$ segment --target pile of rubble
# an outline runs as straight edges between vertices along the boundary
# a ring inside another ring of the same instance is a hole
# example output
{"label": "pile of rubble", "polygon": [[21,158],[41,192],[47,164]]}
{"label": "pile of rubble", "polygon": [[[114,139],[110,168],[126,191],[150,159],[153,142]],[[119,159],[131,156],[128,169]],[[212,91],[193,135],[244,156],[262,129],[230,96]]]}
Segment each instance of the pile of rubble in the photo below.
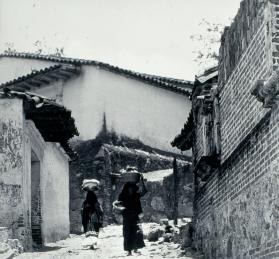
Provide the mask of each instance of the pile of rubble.
{"label": "pile of rubble", "polygon": [[169,243],[173,243],[178,244],[178,248],[182,249],[185,256],[195,255],[195,258],[203,259],[203,255],[199,254],[194,248],[193,243],[193,228],[192,224],[191,219],[187,218],[182,218],[184,219],[179,219],[177,225],[174,224],[173,220],[163,219],[160,222],[160,224],[154,223],[148,223],[144,225],[144,229],[143,231],[146,239],[150,242],[157,244]]}
{"label": "pile of rubble", "polygon": [[4,227],[0,227],[0,258],[6,259],[10,259],[19,254],[23,252],[23,247],[19,240],[15,239],[9,239],[9,231],[8,229]]}

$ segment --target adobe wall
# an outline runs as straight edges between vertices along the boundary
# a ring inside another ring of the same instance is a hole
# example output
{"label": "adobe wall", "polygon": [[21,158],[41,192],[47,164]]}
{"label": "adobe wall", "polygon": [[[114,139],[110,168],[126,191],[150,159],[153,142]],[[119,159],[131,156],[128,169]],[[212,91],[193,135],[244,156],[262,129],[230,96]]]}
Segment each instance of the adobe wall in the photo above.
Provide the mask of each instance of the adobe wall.
{"label": "adobe wall", "polygon": [[195,207],[196,246],[205,253],[206,258],[274,258],[279,255],[278,239],[279,235],[279,203],[279,144],[278,140],[279,132],[279,109],[275,107],[271,108],[264,108],[261,102],[251,95],[251,91],[257,80],[268,79],[277,68],[278,19],[279,1],[244,0],[232,26],[225,31],[220,51],[221,57],[219,68],[219,81],[218,86],[220,103],[221,143],[221,163],[220,167],[210,172],[210,176],[203,188],[196,190]]}
{"label": "adobe wall", "polygon": [[42,222],[43,240],[47,243],[55,242],[58,240],[64,239],[68,237],[70,232],[69,207],[69,170],[68,157],[63,153],[62,149],[58,144],[47,142],[44,152],[43,168],[41,180],[42,215]]}

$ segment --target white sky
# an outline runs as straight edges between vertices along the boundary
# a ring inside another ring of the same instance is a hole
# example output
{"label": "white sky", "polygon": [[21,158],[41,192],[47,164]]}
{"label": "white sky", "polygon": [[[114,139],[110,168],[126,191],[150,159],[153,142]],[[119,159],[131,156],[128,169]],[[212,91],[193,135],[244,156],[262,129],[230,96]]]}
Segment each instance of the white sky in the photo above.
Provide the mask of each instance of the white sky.
{"label": "white sky", "polygon": [[192,52],[199,48],[198,44],[190,39],[191,34],[202,33],[202,29],[199,24],[203,18],[211,22],[228,23],[228,18],[234,17],[239,7],[240,0],[0,0],[0,53],[7,48],[7,43],[12,43],[15,50],[23,52],[33,52],[39,48],[33,44],[37,41],[42,42],[41,46],[45,53],[54,52],[55,48],[64,47],[65,56],[91,59],[106,62],[137,71],[192,80],[198,71],[198,67],[194,60],[195,56]]}

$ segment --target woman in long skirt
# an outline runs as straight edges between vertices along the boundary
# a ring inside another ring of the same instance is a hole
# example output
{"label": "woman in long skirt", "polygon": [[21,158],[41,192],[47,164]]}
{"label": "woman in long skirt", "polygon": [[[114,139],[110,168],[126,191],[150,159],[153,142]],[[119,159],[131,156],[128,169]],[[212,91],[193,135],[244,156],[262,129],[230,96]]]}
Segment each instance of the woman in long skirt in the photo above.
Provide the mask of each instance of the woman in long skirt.
{"label": "woman in long skirt", "polygon": [[143,248],[145,246],[143,238],[143,234],[139,226],[139,216],[142,212],[142,209],[140,199],[147,192],[142,176],[141,178],[142,185],[142,189],[139,193],[139,188],[136,183],[130,182],[126,183],[122,191],[119,196],[118,200],[125,209],[122,211],[123,221],[123,228],[124,246],[124,250],[128,252],[128,255],[131,255],[133,251],[137,252],[137,249]]}
{"label": "woman in long skirt", "polygon": [[85,235],[88,231],[94,231],[99,234],[99,231],[102,226],[103,211],[100,204],[97,199],[97,197],[94,191],[88,189],[85,201],[83,202],[82,209],[82,223]]}

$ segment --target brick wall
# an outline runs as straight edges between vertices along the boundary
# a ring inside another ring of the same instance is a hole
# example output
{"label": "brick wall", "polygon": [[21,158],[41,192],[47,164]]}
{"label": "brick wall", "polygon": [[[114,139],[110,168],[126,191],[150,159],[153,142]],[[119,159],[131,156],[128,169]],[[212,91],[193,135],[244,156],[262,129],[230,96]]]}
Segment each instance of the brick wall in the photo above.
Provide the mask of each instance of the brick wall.
{"label": "brick wall", "polygon": [[[251,90],[256,80],[268,78],[272,71],[272,62],[270,53],[271,51],[269,43],[271,39],[268,30],[269,21],[265,20],[260,25],[256,33],[250,41],[248,46],[242,54],[238,64],[234,68],[230,76],[226,82],[219,80],[220,94],[221,135],[222,157],[222,161],[225,161],[232,152],[259,121],[263,117],[266,112],[262,106],[251,94]],[[226,59],[230,60],[229,55]]]}
{"label": "brick wall", "polygon": [[261,0],[243,0],[241,4],[240,8],[233,22],[230,27],[226,27],[222,36],[222,44],[220,49],[219,66],[219,82],[223,85],[228,79],[231,75],[235,68],[243,57],[243,54],[247,49],[250,44],[254,39],[254,35],[265,21],[267,14],[264,12],[269,1]]}
{"label": "brick wall", "polygon": [[244,0],[232,26],[225,32],[220,52],[221,56],[219,68],[219,81],[218,86],[220,102],[221,144],[221,165],[215,169],[211,168],[210,175],[203,187],[196,188],[194,209],[196,230],[195,235],[196,246],[204,252],[207,258],[274,258],[279,256],[279,191],[279,130],[278,126],[279,118],[279,108],[263,108],[262,104],[250,93],[257,80],[267,80],[278,65],[279,26],[277,21],[279,17],[279,1]]}

